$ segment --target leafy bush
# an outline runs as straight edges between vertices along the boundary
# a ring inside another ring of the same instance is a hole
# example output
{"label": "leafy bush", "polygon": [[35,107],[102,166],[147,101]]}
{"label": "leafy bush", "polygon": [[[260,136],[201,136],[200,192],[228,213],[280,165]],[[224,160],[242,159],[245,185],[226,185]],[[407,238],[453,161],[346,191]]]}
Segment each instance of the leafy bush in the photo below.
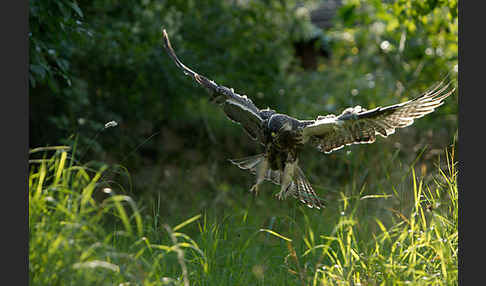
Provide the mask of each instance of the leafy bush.
{"label": "leafy bush", "polygon": [[[30,143],[31,147],[60,144],[71,145],[78,134],[81,145],[90,147],[89,158],[122,162],[134,171],[148,164],[169,164],[183,157],[188,149],[199,150],[212,158],[223,158],[227,153],[236,156],[257,152],[257,147],[212,104],[208,103],[206,93],[178,71],[163,50],[161,43],[161,27],[166,28],[180,57],[190,66],[220,83],[247,94],[262,108],[270,107],[300,118],[314,118],[320,114],[339,112],[346,107],[358,104],[369,108],[405,100],[417,95],[438,81],[457,64],[457,1],[344,1],[337,14],[334,27],[323,32],[332,50],[331,59],[320,59],[317,72],[303,71],[294,55],[293,43],[315,32],[304,9],[296,9],[296,1],[140,1],[123,2],[97,0],[89,3],[70,1],[31,1],[30,9],[31,45],[31,96]],[[435,133],[430,137],[448,141],[457,127],[456,104],[446,104],[436,112],[417,122],[417,128],[423,126]],[[116,120],[120,127],[90,141],[103,128],[103,123]],[[305,7],[315,6],[319,1],[298,1]],[[452,114],[437,128],[436,124],[445,114]],[[419,149],[425,144],[420,142],[412,148]],[[414,141],[420,141],[423,136],[414,136]],[[214,151],[215,144],[221,147]]]}

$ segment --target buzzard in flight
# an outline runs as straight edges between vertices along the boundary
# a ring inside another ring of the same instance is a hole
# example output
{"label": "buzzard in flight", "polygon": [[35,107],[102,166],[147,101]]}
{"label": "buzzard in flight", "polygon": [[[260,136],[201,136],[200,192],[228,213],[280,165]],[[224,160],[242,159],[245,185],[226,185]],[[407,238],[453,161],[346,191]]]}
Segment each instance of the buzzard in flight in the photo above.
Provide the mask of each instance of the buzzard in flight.
{"label": "buzzard in flight", "polygon": [[167,34],[164,28],[163,33],[164,45],[169,55],[178,67],[187,75],[193,78],[197,83],[210,91],[214,101],[221,106],[228,117],[241,125],[251,138],[263,145],[264,153],[240,159],[229,160],[242,169],[249,170],[256,175],[256,183],[249,189],[256,192],[260,184],[266,180],[282,186],[277,196],[281,200],[291,195],[309,207],[320,209],[323,205],[298,164],[298,149],[305,144],[312,145],[322,152],[329,153],[348,145],[360,143],[373,143],[378,135],[385,137],[394,133],[396,128],[401,128],[411,125],[414,120],[434,111],[435,108],[443,104],[443,100],[455,90],[443,81],[421,96],[403,103],[367,110],[359,106],[347,108],[339,115],[318,116],[315,120],[300,120],[270,109],[259,109],[247,96],[236,93],[233,89],[220,85],[185,66],[177,57],[172,47]]}

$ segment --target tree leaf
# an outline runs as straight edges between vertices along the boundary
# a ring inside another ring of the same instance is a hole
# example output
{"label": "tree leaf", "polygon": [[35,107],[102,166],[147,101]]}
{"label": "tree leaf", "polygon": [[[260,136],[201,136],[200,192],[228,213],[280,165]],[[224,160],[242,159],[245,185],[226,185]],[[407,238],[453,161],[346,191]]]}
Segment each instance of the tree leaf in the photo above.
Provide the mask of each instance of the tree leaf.
{"label": "tree leaf", "polygon": [[79,7],[75,1],[71,2],[68,2],[68,5],[77,13],[79,17],[83,18],[84,16],[81,9]]}
{"label": "tree leaf", "polygon": [[31,64],[30,67],[30,71],[35,74],[39,76],[40,76],[41,79],[44,79],[46,74],[46,71],[44,67],[40,65]]}

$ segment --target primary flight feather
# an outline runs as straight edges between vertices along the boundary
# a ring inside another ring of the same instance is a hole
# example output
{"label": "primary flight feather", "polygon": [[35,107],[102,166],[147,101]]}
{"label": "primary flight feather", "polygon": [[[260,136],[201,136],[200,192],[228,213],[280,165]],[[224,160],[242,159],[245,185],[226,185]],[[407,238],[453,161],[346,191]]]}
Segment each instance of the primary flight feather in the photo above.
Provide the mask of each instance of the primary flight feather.
{"label": "primary flight feather", "polygon": [[443,104],[443,100],[453,93],[455,89],[451,84],[443,81],[422,95],[406,102],[385,107],[378,107],[368,111],[360,106],[347,108],[339,115],[330,114],[325,116],[319,116],[314,120],[300,120],[270,109],[259,109],[247,96],[236,93],[233,89],[220,85],[188,68],[179,60],[172,47],[167,34],[163,29],[164,45],[169,55],[180,69],[187,75],[191,76],[197,83],[211,91],[212,99],[221,106],[226,115],[232,120],[240,124],[250,136],[264,146],[264,153],[244,158],[229,161],[241,168],[249,171],[256,175],[256,183],[251,187],[251,191],[257,191],[260,185],[265,179],[281,186],[280,192],[276,195],[279,199],[283,199],[291,195],[308,206],[319,209],[323,207],[323,203],[317,195],[298,164],[298,149],[307,144],[313,146],[322,152],[329,153],[351,144],[375,142],[377,134],[384,137],[394,133],[396,128],[402,128],[411,125],[414,120],[434,111],[439,106]]}

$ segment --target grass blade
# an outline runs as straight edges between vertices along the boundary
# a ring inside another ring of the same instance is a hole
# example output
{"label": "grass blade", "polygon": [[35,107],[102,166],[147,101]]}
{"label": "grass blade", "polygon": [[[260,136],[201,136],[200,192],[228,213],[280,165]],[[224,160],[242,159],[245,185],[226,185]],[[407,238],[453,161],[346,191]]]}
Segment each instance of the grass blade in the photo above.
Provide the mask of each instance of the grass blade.
{"label": "grass blade", "polygon": [[181,223],[173,228],[173,231],[176,231],[189,224],[193,222],[201,217],[201,214],[199,214]]}
{"label": "grass blade", "polygon": [[280,234],[272,230],[268,229],[261,229],[258,231],[262,232],[266,232],[282,239],[289,242],[293,242],[291,241],[293,240]]}

